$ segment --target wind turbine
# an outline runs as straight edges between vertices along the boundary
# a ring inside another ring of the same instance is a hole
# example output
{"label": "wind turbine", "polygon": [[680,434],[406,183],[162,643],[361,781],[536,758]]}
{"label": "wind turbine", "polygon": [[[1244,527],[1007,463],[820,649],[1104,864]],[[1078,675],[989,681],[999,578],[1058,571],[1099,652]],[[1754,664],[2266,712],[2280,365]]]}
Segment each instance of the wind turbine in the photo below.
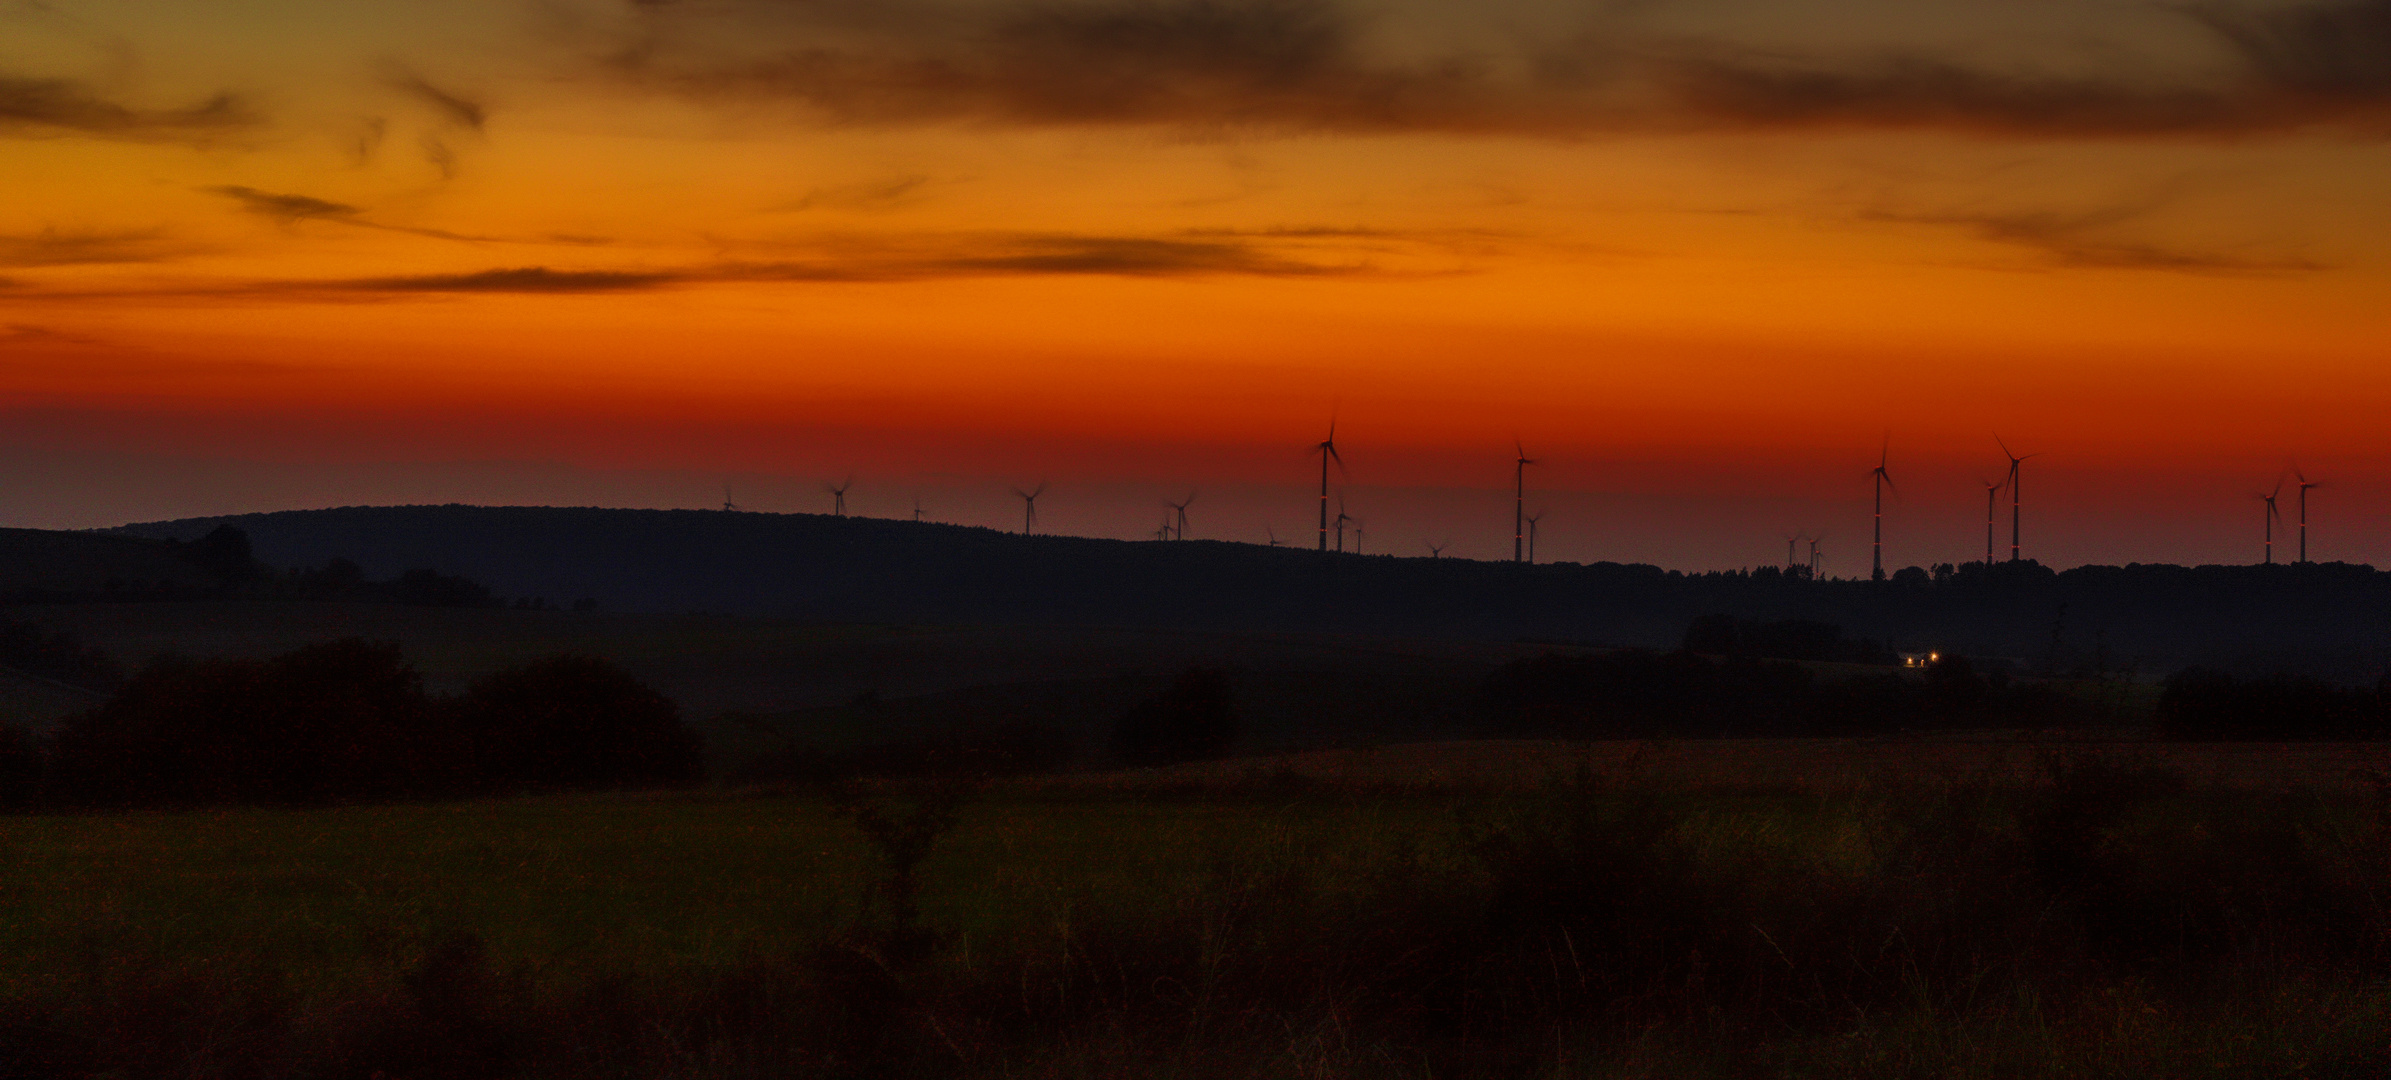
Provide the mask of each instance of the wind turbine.
{"label": "wind turbine", "polygon": [[1536,461],[1525,457],[1523,444],[1515,439],[1515,517],[1514,562],[1523,561],[1523,546],[1525,535],[1524,492],[1524,469]]}
{"label": "wind turbine", "polygon": [[1790,575],[1800,563],[1797,562],[1796,545],[1809,539],[1806,534],[1787,534],[1785,538],[1788,546],[1788,553],[1784,568]]}
{"label": "wind turbine", "polygon": [[825,484],[825,490],[834,495],[834,516],[845,517],[846,510],[844,498],[845,493],[851,487],[854,477],[851,475],[838,484]]}
{"label": "wind turbine", "polygon": [[1346,522],[1356,520],[1348,515],[1345,511],[1343,498],[1341,493],[1338,499],[1338,512],[1333,521],[1335,532],[1335,550],[1339,553],[1343,552],[1343,541]]}
{"label": "wind turbine", "polygon": [[1266,524],[1266,533],[1268,537],[1268,546],[1275,548],[1283,545],[1283,541],[1276,537],[1274,527]]}
{"label": "wind turbine", "polygon": [[1885,490],[1892,485],[1887,468],[1889,456],[1889,434],[1880,452],[1880,462],[1872,472],[1874,483],[1874,533],[1872,547],[1872,580],[1881,581],[1885,579],[1882,557],[1882,504]]}
{"label": "wind turbine", "polygon": [[920,522],[923,517],[923,510],[920,498],[917,494],[913,500],[913,521]]}
{"label": "wind turbine", "polygon": [[[1321,457],[1319,550],[1327,552],[1329,545],[1330,520],[1328,513],[1329,494],[1328,479],[1329,464],[1333,458],[1341,474],[1345,468],[1334,441],[1336,422],[1333,414],[1327,437],[1312,450]],[[1341,524],[1338,550],[1341,550]]]}
{"label": "wind turbine", "polygon": [[1430,550],[1432,559],[1441,558],[1441,552],[1449,545],[1450,540],[1441,543],[1433,541],[1423,541],[1424,545]]}
{"label": "wind turbine", "polygon": [[1819,578],[1821,567],[1821,556],[1819,550],[1819,545],[1821,538],[1808,538],[1809,548],[1809,557],[1808,562],[1809,578],[1814,581]]}
{"label": "wind turbine", "polygon": [[1997,494],[2002,490],[2003,484],[1986,481],[1979,481],[1984,485],[1987,497],[1987,543],[1985,564],[1988,570],[1993,565],[1995,549],[1996,505]]}
{"label": "wind turbine", "polygon": [[1182,540],[1186,539],[1187,523],[1186,509],[1196,497],[1196,493],[1191,491],[1187,497],[1179,502],[1173,503],[1167,502],[1163,504],[1176,512],[1176,523],[1174,534],[1176,538]]}
{"label": "wind turbine", "polygon": [[727,512],[738,512],[741,508],[732,500],[731,485],[726,481],[724,485],[725,498],[721,509]]}
{"label": "wind turbine", "polygon": [[1358,519],[1354,519],[1355,548],[1354,553],[1358,555],[1362,554],[1363,542],[1366,536],[1365,523]]}
{"label": "wind turbine", "polygon": [[2306,494],[2310,488],[2322,486],[2321,483],[2308,481],[2295,465],[2293,474],[2297,479],[2299,543],[2299,561],[2304,564],[2308,562],[2307,545],[2307,527]]}
{"label": "wind turbine", "polygon": [[2255,496],[2264,503],[2265,536],[2264,545],[2264,563],[2272,565],[2272,530],[2274,525],[2280,518],[2277,502],[2282,483],[2279,478],[2275,491]]}
{"label": "wind turbine", "polygon": [[1535,551],[1538,523],[1547,510],[1542,509],[1532,514],[1525,515],[1524,519],[1527,527],[1527,562],[1532,566],[1535,562]]}
{"label": "wind turbine", "polygon": [[2005,482],[2012,497],[2012,531],[2011,562],[2020,561],[2020,466],[2022,462],[2039,454],[2019,456],[2010,451],[1996,434],[1996,440],[2009,460],[2009,468]]}
{"label": "wind turbine", "polygon": [[1048,486],[1047,482],[1041,481],[1033,490],[1024,490],[1018,487],[1013,488],[1013,493],[1025,500],[1025,522],[1024,535],[1034,534],[1036,524],[1035,499],[1046,491]]}

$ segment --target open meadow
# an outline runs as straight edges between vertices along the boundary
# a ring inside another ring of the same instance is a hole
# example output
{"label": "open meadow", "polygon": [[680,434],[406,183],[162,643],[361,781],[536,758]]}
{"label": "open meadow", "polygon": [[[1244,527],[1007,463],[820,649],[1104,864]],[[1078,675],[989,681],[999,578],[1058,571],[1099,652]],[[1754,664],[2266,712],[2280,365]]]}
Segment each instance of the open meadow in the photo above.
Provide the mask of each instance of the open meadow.
{"label": "open meadow", "polygon": [[2175,749],[1977,739],[1933,743],[1437,744],[1002,782],[526,798],[436,804],[31,816],[0,819],[0,1043],[0,1075],[389,1076],[637,1075],[1334,1076],[2372,1076],[2391,1059],[2391,807],[2363,749],[2318,746]]}

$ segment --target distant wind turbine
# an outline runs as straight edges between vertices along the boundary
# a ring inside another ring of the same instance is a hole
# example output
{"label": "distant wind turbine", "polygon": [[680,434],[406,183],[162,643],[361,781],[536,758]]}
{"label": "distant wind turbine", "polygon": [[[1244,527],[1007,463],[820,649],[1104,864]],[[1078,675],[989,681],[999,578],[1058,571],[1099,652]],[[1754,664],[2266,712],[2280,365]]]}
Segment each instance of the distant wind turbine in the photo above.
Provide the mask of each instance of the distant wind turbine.
{"label": "distant wind turbine", "polygon": [[2264,563],[2272,565],[2272,531],[2275,524],[2280,518],[2277,501],[2282,485],[2280,478],[2273,492],[2255,495],[2264,505]]}
{"label": "distant wind turbine", "polygon": [[722,509],[727,512],[738,512],[741,508],[732,499],[731,485],[726,481],[724,485],[725,496]]}
{"label": "distant wind turbine", "polygon": [[1525,457],[1523,444],[1515,439],[1515,517],[1514,562],[1523,561],[1523,548],[1525,537],[1524,489],[1524,468],[1537,462]]}
{"label": "distant wind turbine", "polygon": [[1525,515],[1524,519],[1527,527],[1527,563],[1533,565],[1537,559],[1535,555],[1538,524],[1542,516],[1547,512],[1543,508],[1532,514]]}
{"label": "distant wind turbine", "polygon": [[1333,521],[1335,532],[1335,550],[1339,553],[1344,552],[1343,543],[1346,522],[1357,520],[1348,515],[1345,511],[1343,496],[1340,494],[1338,498],[1338,512]]}
{"label": "distant wind turbine", "polygon": [[1047,490],[1048,484],[1042,480],[1033,490],[1024,490],[1018,487],[1013,488],[1013,493],[1025,500],[1025,526],[1023,535],[1034,534],[1037,521],[1035,510],[1035,500]]}
{"label": "distant wind turbine", "polygon": [[1820,538],[1812,538],[1808,540],[1809,548],[1808,570],[1810,579],[1815,580],[1819,579],[1822,566],[1822,561],[1819,549]]}
{"label": "distant wind turbine", "polygon": [[1426,547],[1430,550],[1432,559],[1440,558],[1442,550],[1449,546],[1449,540],[1441,543],[1434,541],[1423,541]]}
{"label": "distant wind turbine", "polygon": [[1176,503],[1167,502],[1163,505],[1175,511],[1176,519],[1174,534],[1177,539],[1183,540],[1187,538],[1187,517],[1186,510],[1196,497],[1196,493],[1192,491],[1186,498]]}
{"label": "distant wind turbine", "polygon": [[923,510],[920,497],[916,495],[913,500],[913,521],[920,522],[923,518]]}
{"label": "distant wind turbine", "polygon": [[1889,434],[1880,452],[1880,462],[1872,472],[1874,484],[1874,533],[1872,547],[1872,580],[1881,581],[1885,579],[1882,556],[1882,512],[1884,491],[1893,485],[1886,467],[1889,457]]}
{"label": "distant wind turbine", "polygon": [[1275,548],[1283,545],[1283,541],[1276,537],[1274,526],[1266,525],[1266,534],[1268,538],[1268,546]]}
{"label": "distant wind turbine", "polygon": [[2307,539],[2308,538],[2306,496],[2309,489],[2322,486],[2322,483],[2307,481],[2295,464],[2294,475],[2297,479],[2299,546],[2299,561],[2304,564],[2308,562]]}
{"label": "distant wind turbine", "polygon": [[1987,498],[1986,540],[1987,544],[1985,564],[1988,569],[1993,565],[1995,553],[1996,506],[1997,494],[2002,490],[2003,484],[1987,481],[1980,481],[1984,486]]}
{"label": "distant wind turbine", "polygon": [[[1334,441],[1336,421],[1333,415],[1327,438],[1317,445],[1313,452],[1321,456],[1319,550],[1327,551],[1329,547],[1330,520],[1328,513],[1329,494],[1328,477],[1329,464],[1333,458],[1341,474],[1346,469]],[[1338,550],[1341,550],[1341,524]]]}
{"label": "distant wind turbine", "polygon": [[2031,454],[2023,456],[2015,455],[1996,434],[1996,440],[2009,460],[2009,467],[2005,483],[2012,498],[2012,531],[2011,562],[2020,561],[2020,527],[2021,519],[2020,478],[2020,467],[2023,461],[2039,455]]}
{"label": "distant wind turbine", "polygon": [[851,474],[843,481],[837,484],[825,484],[825,490],[834,495],[834,516],[844,517],[846,513],[845,494],[852,485],[854,478]]}

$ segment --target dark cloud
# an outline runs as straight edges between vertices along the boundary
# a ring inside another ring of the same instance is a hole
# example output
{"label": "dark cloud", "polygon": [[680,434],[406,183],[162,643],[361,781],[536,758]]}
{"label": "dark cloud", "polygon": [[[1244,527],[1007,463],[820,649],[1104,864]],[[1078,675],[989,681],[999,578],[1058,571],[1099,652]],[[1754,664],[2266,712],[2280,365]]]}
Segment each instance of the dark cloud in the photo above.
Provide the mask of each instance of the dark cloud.
{"label": "dark cloud", "polygon": [[73,134],[132,141],[207,141],[262,123],[259,117],[239,98],[227,92],[181,110],[140,110],[103,98],[83,83],[74,80],[26,78],[0,75],[0,133]]}
{"label": "dark cloud", "polygon": [[1322,0],[1102,0],[1073,4],[1026,2],[971,10],[912,4],[913,19],[862,14],[851,5],[722,0],[708,4],[652,4],[641,7],[642,38],[609,51],[606,62],[623,78],[703,96],[785,100],[840,122],[972,121],[1027,124],[1131,124],[1564,136],[1641,129],[1772,129],[1826,126],[1950,130],[2013,138],[2230,137],[2330,125],[2374,135],[2391,129],[2391,0],[2361,0],[2255,13],[2149,8],[2152,20],[2189,19],[2212,32],[2232,64],[2135,74],[2125,66],[2002,67],[1940,49],[1774,52],[1726,41],[1670,39],[1620,29],[1544,38],[1494,62],[1460,53],[1398,62],[1374,55],[1355,9]]}
{"label": "dark cloud", "polygon": [[1367,265],[1308,262],[1244,240],[1013,234],[929,238],[911,244],[861,249],[835,242],[816,245],[816,257],[725,261],[663,269],[556,269],[538,265],[445,274],[251,282],[239,284],[94,291],[50,291],[40,295],[51,300],[225,299],[349,302],[444,294],[590,294],[656,290],[723,283],[896,282],[969,277],[1075,275],[1178,277],[1229,275],[1288,277],[1354,275],[1374,272]]}
{"label": "dark cloud", "polygon": [[43,326],[28,324],[10,324],[0,327],[0,345],[72,345],[83,346],[100,344],[96,339]]}
{"label": "dark cloud", "polygon": [[449,123],[477,131],[483,130],[489,110],[483,104],[433,84],[418,74],[403,71],[394,73],[390,78],[391,85],[430,107]]}
{"label": "dark cloud", "polygon": [[193,248],[170,240],[162,230],[84,231],[47,229],[30,235],[0,235],[0,266],[22,267],[159,262],[189,254]]}
{"label": "dark cloud", "polygon": [[793,211],[831,209],[872,211],[891,209],[918,201],[921,189],[928,183],[928,177],[915,175],[882,180],[815,188],[784,208]]}
{"label": "dark cloud", "polygon": [[280,283],[266,288],[278,289],[315,287],[363,292],[406,293],[593,293],[649,289],[686,280],[687,276],[671,272],[554,270],[536,266],[459,274],[369,278],[320,283]]}
{"label": "dark cloud", "polygon": [[361,208],[298,194],[272,193],[237,185],[225,185],[205,189],[209,192],[233,199],[247,211],[288,223],[300,220],[316,219],[349,220],[362,213]]}
{"label": "dark cloud", "polygon": [[2126,235],[2129,223],[2149,210],[2149,205],[2123,204],[2090,212],[1953,212],[1926,214],[1872,213],[1864,216],[1874,220],[1960,227],[1987,241],[2016,246],[2034,252],[2050,264],[2074,268],[2123,269],[2240,276],[2304,273],[2328,268],[2303,258],[2196,249],[2148,242]]}

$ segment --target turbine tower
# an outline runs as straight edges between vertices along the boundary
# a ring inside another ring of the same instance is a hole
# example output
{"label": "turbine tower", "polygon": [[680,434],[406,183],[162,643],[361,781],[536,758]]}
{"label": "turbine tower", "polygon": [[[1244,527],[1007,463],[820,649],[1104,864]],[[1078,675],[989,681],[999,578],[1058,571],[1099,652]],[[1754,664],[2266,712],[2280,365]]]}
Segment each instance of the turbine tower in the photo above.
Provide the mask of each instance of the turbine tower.
{"label": "turbine tower", "polygon": [[1547,510],[1541,509],[1535,513],[1526,515],[1524,519],[1527,527],[1527,562],[1532,566],[1535,562],[1535,553],[1538,523]]}
{"label": "turbine tower", "polygon": [[1442,550],[1449,545],[1449,541],[1442,543],[1431,541],[1423,541],[1424,545],[1430,550],[1432,559],[1440,558]]}
{"label": "turbine tower", "polygon": [[2307,522],[2306,495],[2309,489],[2323,485],[2317,482],[2308,481],[2295,465],[2294,474],[2297,479],[2299,544],[2299,561],[2304,564],[2308,562],[2307,543]]}
{"label": "turbine tower", "polygon": [[1041,481],[1034,489],[1024,490],[1018,487],[1013,488],[1013,493],[1025,500],[1025,526],[1023,535],[1034,534],[1036,524],[1035,499],[1047,490],[1048,482]]}
{"label": "turbine tower", "polygon": [[[1317,445],[1313,452],[1321,456],[1320,504],[1320,516],[1318,550],[1326,552],[1329,548],[1330,519],[1328,512],[1329,497],[1328,474],[1330,461],[1334,460],[1341,473],[1345,468],[1334,441],[1336,421],[1333,415],[1327,438]],[[1341,539],[1338,547],[1341,552]]]}
{"label": "turbine tower", "polygon": [[1819,549],[1820,538],[1808,538],[1809,550],[1808,564],[1807,566],[1809,579],[1814,581],[1819,579],[1822,561]]}
{"label": "turbine tower", "polygon": [[1191,491],[1185,499],[1175,503],[1165,502],[1165,506],[1175,511],[1176,523],[1173,533],[1176,538],[1182,540],[1186,539],[1187,525],[1186,509],[1196,497],[1196,493]]}
{"label": "turbine tower", "polygon": [[2002,489],[2004,484],[1986,481],[1980,481],[1984,485],[1987,497],[1986,542],[1987,543],[1985,565],[1989,571],[1994,562],[1997,495]]}
{"label": "turbine tower", "polygon": [[2011,562],[2020,561],[2020,466],[2023,461],[2039,455],[2035,454],[2019,456],[2010,451],[1996,434],[1996,440],[2009,460],[2009,468],[2005,482],[2012,497],[2012,529]]}
{"label": "turbine tower", "polygon": [[851,475],[838,484],[825,484],[825,490],[834,495],[834,516],[844,517],[846,512],[844,497],[846,492],[851,487],[854,477]]}
{"label": "turbine tower", "polygon": [[1881,581],[1885,579],[1882,556],[1882,504],[1885,490],[1892,485],[1887,468],[1889,453],[1889,436],[1880,451],[1880,462],[1872,472],[1874,483],[1874,533],[1872,547],[1872,580]]}
{"label": "turbine tower", "polygon": [[2283,482],[2279,479],[2275,491],[2255,496],[2264,503],[2264,563],[2272,566],[2272,531],[2274,524],[2280,519],[2277,500]]}
{"label": "turbine tower", "polygon": [[913,500],[913,521],[918,522],[922,521],[923,515],[923,510],[920,498],[917,494]]}
{"label": "turbine tower", "polygon": [[724,485],[725,498],[721,509],[727,512],[738,512],[741,508],[732,500],[731,485],[726,481]]}
{"label": "turbine tower", "polygon": [[1524,468],[1537,462],[1524,456],[1524,446],[1515,439],[1515,515],[1514,562],[1523,561],[1523,548],[1525,536],[1524,490]]}
{"label": "turbine tower", "polygon": [[1346,522],[1357,520],[1348,515],[1345,511],[1343,498],[1340,494],[1338,501],[1338,512],[1333,521],[1335,533],[1335,550],[1339,553],[1344,552],[1343,541]]}

